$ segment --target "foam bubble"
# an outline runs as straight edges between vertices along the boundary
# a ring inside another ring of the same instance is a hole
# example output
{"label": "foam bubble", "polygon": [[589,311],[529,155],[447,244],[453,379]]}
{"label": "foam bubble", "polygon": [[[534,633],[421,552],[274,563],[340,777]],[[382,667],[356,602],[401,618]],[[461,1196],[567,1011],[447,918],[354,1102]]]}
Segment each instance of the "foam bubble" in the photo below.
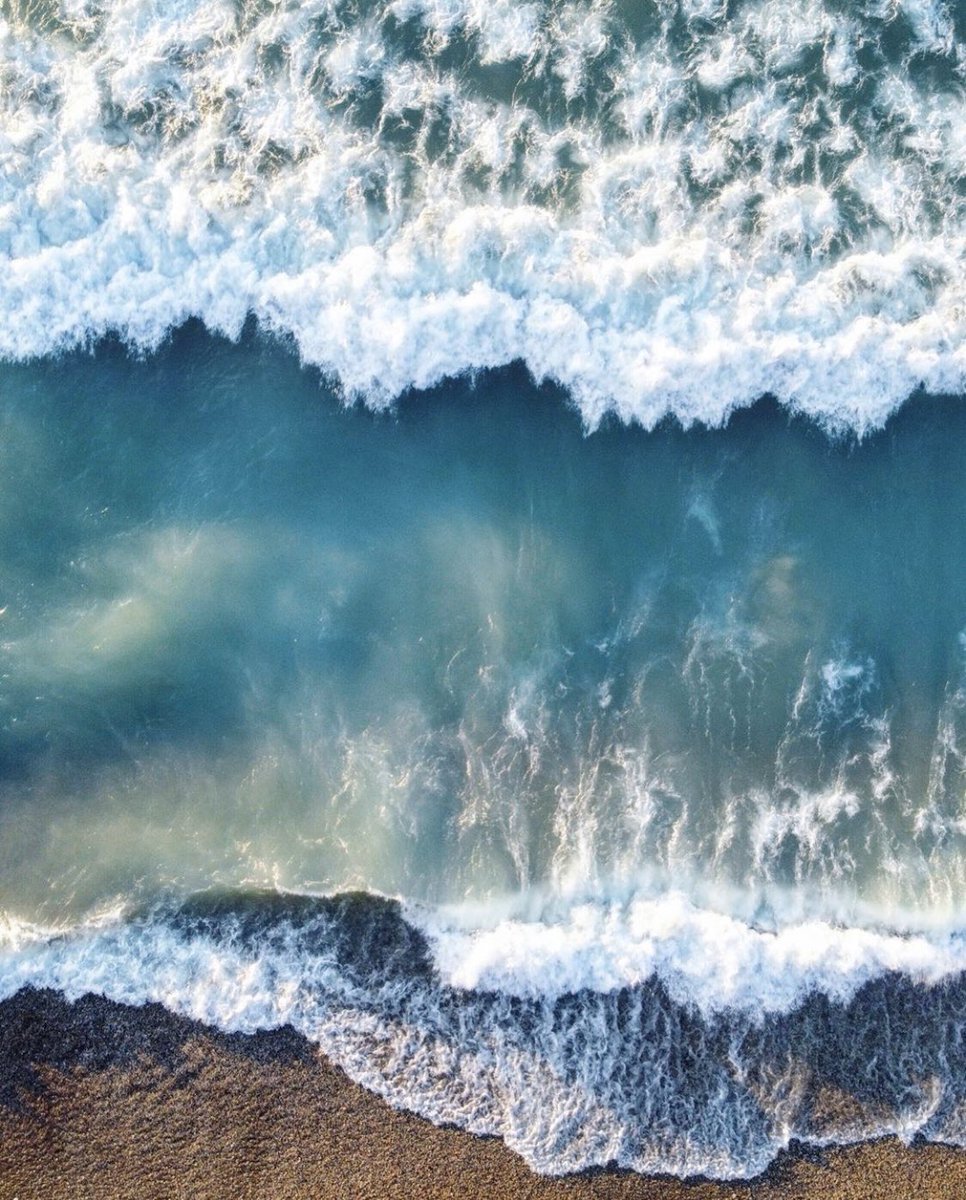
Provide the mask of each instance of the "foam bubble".
{"label": "foam bubble", "polygon": [[[909,65],[925,49],[954,65],[957,53],[947,10],[926,0],[894,8],[864,3],[848,16],[817,1],[799,11],[769,0],[727,17],[719,4],[691,6],[684,29],[667,13],[640,30],[624,26],[611,7],[396,0],[357,20],[323,1],[263,16],[190,0],[157,8],[116,1],[68,10],[50,28],[0,24],[0,53],[6,80],[2,124],[0,354],[12,359],[47,354],[115,330],[134,345],[149,349],[191,314],[233,337],[251,312],[266,327],[294,338],[304,358],[339,377],[348,395],[383,405],[406,389],[514,360],[570,389],[591,427],[608,411],[650,427],[666,413],[714,424],[767,391],[830,425],[865,430],[881,423],[912,389],[955,392],[966,383],[966,344],[960,303],[966,259],[956,163],[946,155],[962,104],[953,91]],[[854,46],[862,44],[870,98],[853,104]]]}
{"label": "foam bubble", "polygon": [[[427,961],[421,939],[386,902],[348,898],[312,904],[275,897],[253,907],[250,900],[91,926],[68,933],[21,927],[4,937],[0,960],[0,997],[26,986],[57,988],[71,1000],[92,991],[130,1005],[152,1002],[226,1030],[248,1032],[291,1024],[357,1080],[397,1105],[480,1134],[499,1135],[537,1171],[554,1174],[612,1163],[642,1171],[729,1178],[756,1175],[793,1138],[825,1144],[893,1133],[963,1143],[963,1075],[953,1029],[964,1005],[961,984],[929,992],[896,976],[870,983],[871,975],[899,964],[922,980],[943,978],[963,947],[915,938],[884,950],[887,941],[805,925],[789,936],[796,948],[743,955],[740,943],[763,938],[750,929],[738,936],[728,923],[669,900],[662,911],[637,909],[622,924],[649,938],[660,978],[603,991],[586,990],[587,972],[568,980],[586,989],[577,993],[525,994],[518,985],[536,954],[542,962],[586,959],[603,934],[613,952],[622,919],[574,908],[569,928],[534,923],[529,937],[509,926],[475,944],[473,971],[487,991],[465,990],[463,980],[440,979]],[[744,972],[765,973],[766,1007],[695,1011],[715,988],[719,1003],[740,997]],[[786,977],[817,980],[849,980],[827,999],[789,1010],[794,998]],[[510,992],[491,990],[513,970]],[[505,960],[499,980],[492,970],[494,953]],[[772,1004],[787,1015],[772,1018]]]}
{"label": "foam bubble", "polygon": [[426,932],[443,978],[455,987],[498,991],[517,996],[555,997],[585,989],[602,992],[633,986],[656,976],[679,1003],[694,1005],[707,1015],[726,1010],[742,1010],[748,1014],[789,1012],[814,990],[846,1003],[868,981],[889,972],[900,972],[930,986],[966,969],[966,944],[956,931],[896,934],[872,928],[842,927],[814,919],[783,922],[767,930],[725,912],[699,908],[684,892],[669,890],[656,896],[646,894],[613,901],[562,902],[559,898],[534,913],[485,918],[479,908],[410,912],[410,917]]}

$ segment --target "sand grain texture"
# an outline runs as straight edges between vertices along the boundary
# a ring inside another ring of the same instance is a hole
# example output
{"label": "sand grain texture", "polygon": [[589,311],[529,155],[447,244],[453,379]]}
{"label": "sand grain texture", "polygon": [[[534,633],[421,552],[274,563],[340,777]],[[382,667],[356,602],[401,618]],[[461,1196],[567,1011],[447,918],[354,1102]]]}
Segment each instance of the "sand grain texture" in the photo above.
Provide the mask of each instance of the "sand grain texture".
{"label": "sand grain texture", "polygon": [[498,1140],[477,1138],[455,1129],[439,1129],[413,1115],[395,1111],[351,1081],[290,1028],[252,1036],[222,1034],[153,1006],[135,1010],[90,996],[71,1006],[54,993],[25,991],[0,1005],[0,1200],[170,1200],[286,1200],[305,1197],[326,1200],[574,1200],[746,1200],[810,1197],[850,1200],[960,1200],[966,1196],[966,1152],[929,1144],[906,1149],[893,1140],[822,1152],[788,1153],[758,1182],[726,1184],[642,1178],[626,1172],[602,1172],[555,1180],[537,1177]]}

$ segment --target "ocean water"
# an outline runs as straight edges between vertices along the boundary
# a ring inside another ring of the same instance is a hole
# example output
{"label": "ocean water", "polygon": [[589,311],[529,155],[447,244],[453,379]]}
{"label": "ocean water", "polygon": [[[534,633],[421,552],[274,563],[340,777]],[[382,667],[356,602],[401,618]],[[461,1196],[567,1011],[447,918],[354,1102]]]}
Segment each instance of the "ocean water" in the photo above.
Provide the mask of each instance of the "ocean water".
{"label": "ocean water", "polygon": [[292,1024],[370,1089],[431,1119],[502,1137],[538,1171],[555,1174],[600,1164],[726,1178],[756,1175],[793,1139],[824,1145],[895,1133],[966,1145],[966,252],[964,20],[957,6],[934,3],[563,3],[16,0],[0,9],[0,997],[28,985],[164,1005],[231,1030]]}

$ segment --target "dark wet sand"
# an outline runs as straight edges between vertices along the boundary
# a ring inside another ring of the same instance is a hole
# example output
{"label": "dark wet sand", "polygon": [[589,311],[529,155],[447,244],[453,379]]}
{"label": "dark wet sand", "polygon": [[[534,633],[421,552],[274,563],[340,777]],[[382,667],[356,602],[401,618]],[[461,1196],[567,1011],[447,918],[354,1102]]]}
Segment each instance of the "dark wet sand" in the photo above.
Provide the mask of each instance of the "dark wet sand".
{"label": "dark wet sand", "polygon": [[290,1029],[251,1036],[221,1034],[152,1006],[137,1010],[91,996],[71,1006],[53,993],[24,992],[0,1005],[0,1199],[45,1200],[95,1198],[269,1200],[280,1198],[440,1200],[575,1200],[591,1197],[648,1200],[821,1197],[866,1200],[966,1198],[966,1151],[923,1145],[907,1149],[891,1140],[844,1149],[787,1153],[765,1177],[748,1184],[685,1183],[608,1171],[554,1180],[534,1176],[501,1142],[436,1127],[412,1115],[395,1111],[349,1080]]}

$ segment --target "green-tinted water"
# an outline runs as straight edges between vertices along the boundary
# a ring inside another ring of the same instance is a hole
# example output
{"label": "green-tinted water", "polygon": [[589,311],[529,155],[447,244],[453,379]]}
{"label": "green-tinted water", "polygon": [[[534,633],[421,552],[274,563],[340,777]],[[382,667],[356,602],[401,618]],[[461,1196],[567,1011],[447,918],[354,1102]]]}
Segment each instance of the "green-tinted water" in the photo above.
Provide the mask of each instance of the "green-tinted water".
{"label": "green-tinted water", "polygon": [[392,415],[345,409],[282,349],[252,338],[235,347],[188,326],[159,354],[137,363],[115,348],[2,370],[0,806],[0,906],[19,915],[66,916],[123,896],[224,883],[272,883],[313,891],[353,885],[433,901],[500,896],[534,887],[593,896],[673,881],[765,920],[765,902],[833,915],[872,910],[901,924],[900,908],[945,918],[963,896],[966,574],[966,412],[956,400],[916,401],[866,442],[836,442],[764,401],[720,431],[606,427],[587,437],[563,397],[508,371],[403,400]]}

